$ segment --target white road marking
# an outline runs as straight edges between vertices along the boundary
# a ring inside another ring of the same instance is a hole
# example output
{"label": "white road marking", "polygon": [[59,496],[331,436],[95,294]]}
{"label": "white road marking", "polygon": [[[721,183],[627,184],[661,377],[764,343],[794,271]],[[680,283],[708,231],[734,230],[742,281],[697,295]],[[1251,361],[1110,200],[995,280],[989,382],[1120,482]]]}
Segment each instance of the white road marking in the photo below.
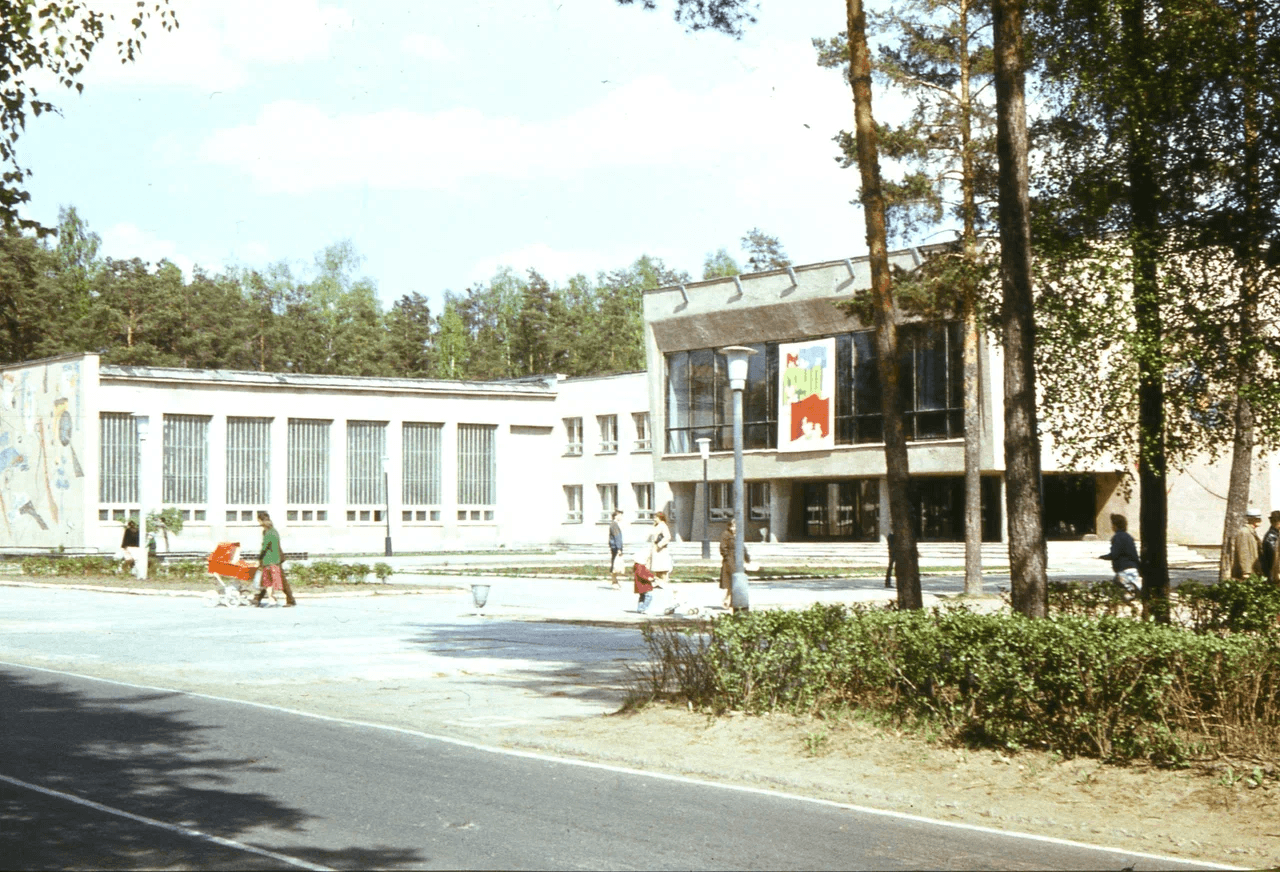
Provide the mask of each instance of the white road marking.
{"label": "white road marking", "polygon": [[489,753],[637,776],[803,802],[878,816],[988,834],[1098,851],[1106,851],[1159,861],[1213,869],[1246,871],[1251,867],[1242,867],[1197,860],[1191,860],[1065,839],[960,822],[940,820],[923,816],[798,795],[774,790],[714,782],[665,773],[656,773],[608,764],[558,757],[542,753],[495,747],[422,731],[307,712],[264,703],[233,699],[185,690],[144,685],[53,669],[0,661],[0,665],[110,684],[140,690],[182,695],[214,701],[249,706],[322,721],[407,735]]}
{"label": "white road marking", "polygon": [[186,827],[165,822],[135,814],[74,795],[26,782],[0,773],[0,780],[19,787],[80,805],[102,812],[181,835],[261,856],[314,872],[336,872],[332,868],[312,863],[283,854],[263,849]]}

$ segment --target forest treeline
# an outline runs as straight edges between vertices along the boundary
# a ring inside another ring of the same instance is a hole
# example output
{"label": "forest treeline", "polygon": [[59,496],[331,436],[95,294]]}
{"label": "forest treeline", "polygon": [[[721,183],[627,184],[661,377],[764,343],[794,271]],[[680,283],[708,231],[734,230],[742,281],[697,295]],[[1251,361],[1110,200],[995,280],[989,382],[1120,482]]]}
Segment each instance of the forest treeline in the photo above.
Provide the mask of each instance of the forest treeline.
{"label": "forest treeline", "polygon": [[[556,286],[532,268],[523,274],[507,268],[459,293],[445,291],[440,312],[433,312],[426,296],[414,290],[384,308],[373,280],[360,274],[361,257],[349,241],[325,247],[305,277],[287,263],[185,275],[174,263],[100,257],[100,240],[73,208],[63,208],[55,237],[11,232],[0,237],[0,364],[70,353],[97,352],[110,364],[395,377],[488,380],[558,373],[568,377],[644,370],[641,301],[643,290],[690,281],[689,275],[645,254],[625,266],[590,277],[579,274]],[[777,239],[752,229],[743,239],[750,270],[787,265]],[[705,259],[703,278],[740,273],[737,262],[723,247]]]}

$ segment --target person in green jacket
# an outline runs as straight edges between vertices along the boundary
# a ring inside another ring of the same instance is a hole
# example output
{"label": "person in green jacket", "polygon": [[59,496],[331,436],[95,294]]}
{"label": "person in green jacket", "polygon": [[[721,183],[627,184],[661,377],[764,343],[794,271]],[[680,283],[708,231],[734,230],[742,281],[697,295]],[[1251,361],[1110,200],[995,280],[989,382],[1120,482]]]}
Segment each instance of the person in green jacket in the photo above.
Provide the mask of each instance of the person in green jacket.
{"label": "person in green jacket", "polygon": [[286,599],[285,607],[296,606],[296,601],[291,588],[282,570],[283,554],[279,534],[266,511],[262,511],[257,514],[258,521],[263,529],[262,545],[258,563],[261,568],[260,590],[253,599],[254,606],[261,606],[264,595],[270,594],[273,604],[275,601],[274,590],[282,590]]}

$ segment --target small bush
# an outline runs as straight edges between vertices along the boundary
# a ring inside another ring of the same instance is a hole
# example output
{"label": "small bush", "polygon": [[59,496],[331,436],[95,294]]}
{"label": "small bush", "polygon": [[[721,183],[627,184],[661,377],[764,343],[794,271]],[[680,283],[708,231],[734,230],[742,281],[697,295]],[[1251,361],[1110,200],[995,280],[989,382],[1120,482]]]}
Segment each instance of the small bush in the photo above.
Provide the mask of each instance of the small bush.
{"label": "small bush", "polygon": [[1208,585],[1195,582],[1185,582],[1175,589],[1173,596],[1186,613],[1189,626],[1195,633],[1255,633],[1268,631],[1276,627],[1280,611],[1280,589],[1257,574],[1244,581],[1229,579]]}
{"label": "small bush", "polygon": [[1275,753],[1280,750],[1280,634],[1208,635],[1128,618],[1068,616],[1036,621],[1014,614],[980,614],[964,610],[903,612],[818,605],[802,612],[774,610],[732,616],[705,623],[695,635],[685,636],[665,627],[645,628],[652,662],[643,674],[650,696],[678,693],[698,706],[715,711],[822,713],[850,708],[885,711],[902,720],[929,723],[952,739],[1010,748],[1037,747],[1072,755],[1174,762],[1202,753]]}
{"label": "small bush", "polygon": [[376,562],[373,568],[373,572],[380,583],[387,583],[387,579],[394,574],[394,569],[388,564],[384,562]]}

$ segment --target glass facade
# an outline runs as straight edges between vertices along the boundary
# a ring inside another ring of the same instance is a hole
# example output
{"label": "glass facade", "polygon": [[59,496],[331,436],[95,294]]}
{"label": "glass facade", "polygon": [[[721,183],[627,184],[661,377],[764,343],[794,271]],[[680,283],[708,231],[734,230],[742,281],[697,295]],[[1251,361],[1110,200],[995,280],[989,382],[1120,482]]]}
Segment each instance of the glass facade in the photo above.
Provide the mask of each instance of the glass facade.
{"label": "glass facade", "polygon": [[[667,354],[667,453],[696,453],[698,439],[710,438],[712,451],[732,451],[732,392],[729,386],[724,357],[711,348]],[[777,342],[750,345],[757,353],[749,358],[749,368],[743,395],[744,449],[776,448],[777,431]]]}
{"label": "glass facade", "polygon": [[[904,325],[899,329],[901,398],[908,441],[963,438],[963,376],[959,322]],[[697,450],[697,438],[710,438],[712,451],[732,450],[732,400],[723,357],[713,349],[700,349],[667,354],[667,453],[691,453]],[[874,332],[870,330],[838,335],[836,339],[836,444],[877,443],[883,441],[882,394]],[[778,343],[753,344],[757,353],[751,357],[743,398],[745,450],[777,448],[778,388]]]}

